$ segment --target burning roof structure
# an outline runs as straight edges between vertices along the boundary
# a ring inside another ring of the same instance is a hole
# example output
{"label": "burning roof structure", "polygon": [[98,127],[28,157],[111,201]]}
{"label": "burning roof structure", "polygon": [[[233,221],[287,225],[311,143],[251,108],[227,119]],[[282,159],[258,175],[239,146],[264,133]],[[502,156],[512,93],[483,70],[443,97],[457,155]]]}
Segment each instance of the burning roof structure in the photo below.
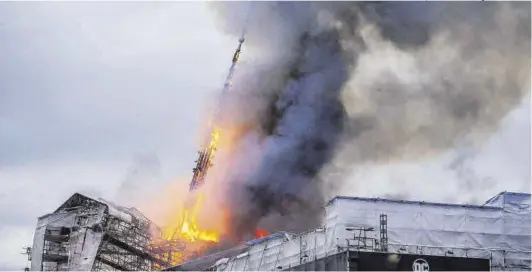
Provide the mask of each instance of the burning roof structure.
{"label": "burning roof structure", "polygon": [[[481,206],[393,200],[377,198],[345,197],[339,196],[330,200],[326,207],[326,219],[323,227],[299,234],[285,233],[281,232],[247,242],[227,250],[192,260],[169,270],[253,271],[288,270],[346,270],[345,263],[318,261],[328,259],[345,252],[376,252],[384,254],[423,255],[427,259],[440,257],[451,258],[468,258],[476,260],[486,260],[492,270],[531,270],[530,211],[530,194],[503,192],[494,197]],[[475,269],[472,265],[468,268],[463,265],[459,267],[448,267],[444,270],[464,270]],[[336,261],[346,261],[337,257]]]}

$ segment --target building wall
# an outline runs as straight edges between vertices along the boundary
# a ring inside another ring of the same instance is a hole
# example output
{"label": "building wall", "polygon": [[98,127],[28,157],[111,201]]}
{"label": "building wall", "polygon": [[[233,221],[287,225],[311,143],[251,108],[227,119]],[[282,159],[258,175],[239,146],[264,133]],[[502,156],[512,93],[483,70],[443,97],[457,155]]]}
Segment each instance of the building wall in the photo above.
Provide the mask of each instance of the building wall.
{"label": "building wall", "polygon": [[404,201],[393,201],[382,199],[350,198],[337,198],[329,203],[326,209],[326,227],[328,232],[333,232],[335,237],[339,237],[339,243],[345,245],[347,238],[353,237],[353,232],[346,231],[346,227],[361,226],[370,226],[375,228],[374,236],[378,237],[379,221],[379,214],[386,214],[388,218],[388,241],[392,251],[402,249],[407,252],[443,255],[450,249],[455,256],[488,257],[492,259],[492,268],[497,269],[530,268],[530,206],[524,205],[517,209],[514,205],[511,209],[504,206],[475,206],[442,204]]}
{"label": "building wall", "polygon": [[287,269],[284,271],[410,271],[414,271],[415,264],[421,264],[425,263],[429,271],[490,271],[490,263],[489,259],[462,258],[458,257],[442,256],[431,256],[421,255],[384,253],[376,252],[363,252],[348,251],[318,259],[293,267]]}
{"label": "building wall", "polygon": [[313,231],[298,235],[276,235],[271,238],[265,239],[255,242],[251,241],[248,246],[248,250],[242,254],[218,261],[216,267],[216,271],[268,271],[283,270],[300,265],[315,259],[323,258],[341,251],[335,247],[336,241],[330,234],[323,231]]}

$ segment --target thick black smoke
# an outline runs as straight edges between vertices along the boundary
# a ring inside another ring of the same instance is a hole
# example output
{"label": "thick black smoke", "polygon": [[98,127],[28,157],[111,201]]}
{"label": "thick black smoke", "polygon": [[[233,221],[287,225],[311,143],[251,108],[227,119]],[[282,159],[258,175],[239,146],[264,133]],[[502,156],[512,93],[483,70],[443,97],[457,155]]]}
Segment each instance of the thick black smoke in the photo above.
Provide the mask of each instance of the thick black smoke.
{"label": "thick black smoke", "polygon": [[[230,101],[226,103],[227,122],[244,128],[236,140],[246,147],[235,148],[236,163],[232,167],[227,195],[237,233],[252,232],[258,225],[273,231],[281,229],[298,231],[315,227],[320,223],[322,207],[326,196],[343,175],[332,176],[363,162],[422,157],[452,148],[458,139],[465,137],[480,140],[496,128],[500,119],[517,104],[529,90],[530,58],[530,3],[444,3],[422,2],[395,3],[329,2],[258,2],[253,4],[244,54],[255,55],[254,61],[240,66]],[[216,3],[215,10],[221,19],[221,26],[232,33],[239,34],[249,3]],[[249,160],[257,163],[252,167],[248,165]]]}

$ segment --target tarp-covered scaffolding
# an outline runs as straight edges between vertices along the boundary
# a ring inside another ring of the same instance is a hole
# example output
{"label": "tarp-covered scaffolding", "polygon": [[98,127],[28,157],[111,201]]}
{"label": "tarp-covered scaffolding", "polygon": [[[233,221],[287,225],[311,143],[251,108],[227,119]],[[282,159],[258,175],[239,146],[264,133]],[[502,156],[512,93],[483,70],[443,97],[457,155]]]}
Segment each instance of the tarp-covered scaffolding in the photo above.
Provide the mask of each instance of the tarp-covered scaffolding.
{"label": "tarp-covered scaffolding", "polygon": [[[201,258],[176,267],[171,270],[214,270],[223,271],[246,270],[288,270],[294,267],[346,251],[348,247],[352,250],[367,251],[383,250],[383,240],[387,252],[410,254],[465,257],[491,259],[491,270],[530,270],[531,241],[530,236],[530,194],[503,192],[489,200],[483,206],[447,204],[412,201],[401,201],[377,198],[335,197],[326,206],[326,215],[324,227],[300,234],[278,233],[240,245],[230,250]],[[384,241],[381,234],[383,214],[386,219],[386,236]]]}
{"label": "tarp-covered scaffolding", "polygon": [[101,199],[94,199],[77,193],[72,196],[54,212],[39,218],[34,236],[34,240],[31,252],[31,271],[58,271],[123,270],[132,271],[161,269],[169,266],[172,262],[173,252],[180,249],[176,243],[167,243],[160,238],[161,230],[144,216],[136,209],[122,207]]}
{"label": "tarp-covered scaffolding", "polygon": [[530,237],[530,194],[504,192],[487,201],[483,206],[445,204],[437,203],[346,197],[337,197],[330,201],[327,207],[326,217],[326,228],[339,238],[338,244],[345,245],[345,239],[353,235],[344,229],[350,225],[367,225],[374,226],[380,214],[385,213],[388,218],[388,250],[397,252],[402,251],[435,255],[445,255],[450,250],[454,256],[491,258],[492,270],[514,270],[530,269],[531,242]]}

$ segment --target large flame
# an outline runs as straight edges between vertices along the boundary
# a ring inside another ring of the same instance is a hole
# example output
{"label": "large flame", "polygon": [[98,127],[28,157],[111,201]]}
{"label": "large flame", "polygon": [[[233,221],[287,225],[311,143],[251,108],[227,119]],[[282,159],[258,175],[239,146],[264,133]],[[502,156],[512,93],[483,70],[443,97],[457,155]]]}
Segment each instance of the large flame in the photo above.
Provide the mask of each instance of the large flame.
{"label": "large flame", "polygon": [[209,146],[213,149],[216,149],[218,144],[220,133],[218,128],[214,128],[212,134],[212,136],[211,141]]}
{"label": "large flame", "polygon": [[[177,180],[159,196],[165,196],[154,203],[151,209],[159,214],[159,223],[165,226],[157,236],[163,239],[154,242],[153,246],[157,251],[157,257],[165,263],[157,268],[160,270],[180,264],[198,257],[210,249],[216,248],[221,239],[236,243],[242,239],[240,233],[235,233],[235,229],[231,225],[232,213],[224,192],[227,186],[231,186],[225,178],[231,172],[226,172],[228,168],[239,160],[234,161],[234,154],[239,151],[235,147],[235,141],[241,134],[243,128],[238,126],[213,127],[209,145],[205,146],[204,151],[208,151],[209,179],[198,188],[190,192],[188,187],[183,180]],[[254,238],[263,238],[270,234],[267,230],[258,228],[254,234]],[[247,162],[247,171],[256,167],[252,160]],[[217,158],[217,167],[210,168],[215,154]]]}
{"label": "large flame", "polygon": [[[171,254],[172,260],[186,261],[195,257],[197,253],[201,253],[223,239],[234,239],[234,234],[230,226],[231,211],[227,208],[223,194],[219,190],[224,187],[224,178],[228,164],[232,160],[234,139],[242,131],[238,126],[227,128],[212,126],[212,130],[209,144],[204,149],[208,155],[209,180],[191,193],[183,187],[178,190],[168,191],[171,200],[176,206],[168,211],[161,220],[167,226],[163,228],[162,237],[168,243],[185,242],[186,248]],[[221,160],[217,168],[209,168],[216,154]],[[268,236],[267,232],[260,230],[259,236]],[[176,199],[182,199],[186,203],[176,203]],[[222,153],[217,152],[219,147],[224,147]]]}
{"label": "large flame", "polygon": [[[163,231],[163,238],[168,240],[179,239],[185,240],[189,242],[204,241],[219,242],[219,234],[213,231],[203,230],[198,226],[198,213],[202,207],[204,196],[203,192],[199,192],[194,204],[191,209],[184,207],[182,207],[176,217]],[[218,129],[214,127],[208,148],[210,149],[208,161],[209,167],[212,162],[215,152],[217,148],[220,134]]]}
{"label": "large flame", "polygon": [[219,242],[219,234],[213,231],[201,230],[199,226],[197,221],[198,213],[201,208],[203,203],[203,199],[204,195],[200,191],[192,209],[182,208],[181,209],[178,215],[163,231],[163,238],[169,240],[178,239],[182,239],[191,242],[202,241]]}
{"label": "large flame", "polygon": [[[164,228],[161,236],[166,242],[171,243],[177,240],[186,241],[193,245],[201,244],[200,242],[220,242],[220,236],[226,234],[227,229],[224,224],[229,217],[227,214],[229,210],[222,209],[219,205],[210,209],[202,209],[202,211],[214,211],[214,214],[210,214],[210,220],[218,223],[217,231],[208,230],[201,227],[198,223],[198,213],[202,207],[204,197],[203,192],[199,191],[196,199],[185,198],[189,201],[194,201],[193,207],[188,206],[182,207],[170,223]],[[200,190],[205,189],[204,182],[208,171],[211,166],[219,144],[220,134],[220,129],[210,120],[208,128],[212,128],[209,145],[204,147],[197,162],[198,164],[194,171],[194,176],[190,188],[195,189],[201,186]],[[233,62],[228,75],[224,89],[224,93],[230,90],[232,83],[232,78],[235,65],[237,63],[244,38],[242,35],[233,58]],[[224,138],[227,140],[229,138],[224,131]],[[260,235],[267,235],[267,232],[260,232]],[[218,116],[216,110],[212,116]],[[187,197],[194,197],[195,192]],[[212,200],[206,205],[213,205]],[[183,254],[176,254],[180,258]],[[175,254],[169,254],[170,257]]]}

